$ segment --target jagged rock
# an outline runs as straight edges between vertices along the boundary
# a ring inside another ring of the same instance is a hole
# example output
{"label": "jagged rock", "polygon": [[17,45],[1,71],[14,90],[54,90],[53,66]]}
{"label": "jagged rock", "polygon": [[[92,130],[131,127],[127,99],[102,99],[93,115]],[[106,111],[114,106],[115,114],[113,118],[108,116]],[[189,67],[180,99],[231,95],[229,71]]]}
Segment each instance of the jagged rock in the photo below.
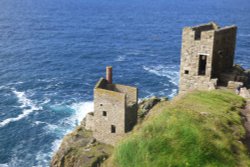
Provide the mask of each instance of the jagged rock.
{"label": "jagged rock", "polygon": [[71,133],[65,136],[59,149],[53,157],[50,166],[53,167],[94,167],[102,162],[104,158],[108,158],[111,153],[113,148],[111,146],[97,142],[95,138],[92,137],[92,132],[85,129],[83,125],[80,125]]}
{"label": "jagged rock", "polygon": [[161,97],[160,100],[161,102],[166,101],[168,101],[168,98],[166,97]]}
{"label": "jagged rock", "polygon": [[92,144],[94,144],[96,141],[95,137],[94,139],[93,137],[90,142]]}
{"label": "jagged rock", "polygon": [[153,107],[158,103],[163,101],[167,101],[169,99],[166,97],[160,97],[160,98],[153,96],[153,97],[146,99],[142,100],[139,104],[138,111],[138,118],[140,119],[144,118]]}

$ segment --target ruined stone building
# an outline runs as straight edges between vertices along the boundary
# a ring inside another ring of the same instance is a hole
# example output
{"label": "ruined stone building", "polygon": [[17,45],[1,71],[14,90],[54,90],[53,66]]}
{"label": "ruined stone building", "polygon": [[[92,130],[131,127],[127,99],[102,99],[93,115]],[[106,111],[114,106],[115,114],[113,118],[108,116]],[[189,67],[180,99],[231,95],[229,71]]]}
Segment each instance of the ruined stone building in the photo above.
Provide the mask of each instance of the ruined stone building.
{"label": "ruined stone building", "polygon": [[137,113],[138,93],[137,88],[118,84],[112,84],[112,67],[107,67],[106,72],[106,79],[102,78],[98,81],[94,89],[94,112],[87,114],[86,119],[86,129],[93,130],[93,136],[99,141],[104,143],[113,145],[128,132],[131,131],[134,126],[137,122]]}
{"label": "ruined stone building", "polygon": [[247,81],[247,75],[244,70],[241,66],[234,65],[234,54],[235,50],[236,40],[237,27],[235,26],[219,27],[216,23],[210,23],[193,27],[186,27],[183,29],[182,38],[181,61],[180,70],[180,74],[179,93],[184,93],[190,90],[196,89],[201,90],[208,90],[215,89],[219,86],[226,86],[233,89],[240,84],[245,84]]}

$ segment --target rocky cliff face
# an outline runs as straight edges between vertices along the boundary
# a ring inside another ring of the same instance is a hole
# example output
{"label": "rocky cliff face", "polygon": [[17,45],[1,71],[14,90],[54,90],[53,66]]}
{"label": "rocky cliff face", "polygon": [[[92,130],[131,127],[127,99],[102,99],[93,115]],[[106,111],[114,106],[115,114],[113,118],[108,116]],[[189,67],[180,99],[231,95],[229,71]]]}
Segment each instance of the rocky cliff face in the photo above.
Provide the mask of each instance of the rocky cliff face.
{"label": "rocky cliff face", "polygon": [[[97,167],[101,166],[102,162],[106,160],[112,153],[113,147],[109,145],[101,143],[95,140],[92,135],[92,132],[85,129],[85,120],[83,120],[81,124],[71,133],[65,136],[59,149],[52,158],[50,166],[53,167]],[[142,123],[145,117],[156,104],[162,101],[166,101],[168,98],[161,98],[154,97],[142,100],[139,104],[138,111],[138,123]]]}
{"label": "rocky cliff face", "polygon": [[61,145],[59,149],[54,156],[51,162],[51,167],[82,167],[97,166],[111,154],[113,148],[111,146],[100,143],[95,140],[92,136],[92,132],[88,131],[84,128],[84,124],[79,125],[81,126],[76,127],[76,129],[71,133],[65,136]]}

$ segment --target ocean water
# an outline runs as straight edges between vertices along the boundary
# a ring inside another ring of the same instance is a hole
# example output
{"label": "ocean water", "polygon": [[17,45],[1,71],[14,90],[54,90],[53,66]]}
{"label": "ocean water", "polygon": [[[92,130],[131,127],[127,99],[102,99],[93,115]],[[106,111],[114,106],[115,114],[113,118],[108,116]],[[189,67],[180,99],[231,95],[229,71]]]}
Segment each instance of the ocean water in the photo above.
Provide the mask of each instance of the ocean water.
{"label": "ocean water", "polygon": [[222,26],[234,24],[238,26],[236,57],[236,62],[246,68],[250,68],[250,4],[249,0],[147,0],[17,0],[0,0],[0,167],[42,167],[49,166],[49,162],[53,154],[57,149],[63,136],[72,130],[82,119],[86,113],[93,110],[93,87],[100,77],[105,76],[105,66],[113,65],[114,82],[124,84],[138,86],[140,99],[151,96],[164,96],[173,97],[177,92],[181,39],[181,31],[183,27],[214,21]]}

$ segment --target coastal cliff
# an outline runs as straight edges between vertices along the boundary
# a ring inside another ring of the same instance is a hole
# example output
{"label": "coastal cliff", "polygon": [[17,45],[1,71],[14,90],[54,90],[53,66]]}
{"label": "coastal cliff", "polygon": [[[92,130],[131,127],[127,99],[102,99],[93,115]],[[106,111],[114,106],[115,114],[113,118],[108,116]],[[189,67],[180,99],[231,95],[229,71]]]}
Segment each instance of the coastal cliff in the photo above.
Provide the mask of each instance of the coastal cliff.
{"label": "coastal cliff", "polygon": [[116,167],[139,166],[137,167],[151,166],[164,167],[167,163],[171,166],[221,166],[244,167],[250,165],[250,161],[246,147],[243,143],[246,133],[243,124],[245,118],[240,114],[246,104],[244,99],[229,91],[221,90],[215,90],[213,91],[200,91],[188,93],[187,95],[175,97],[172,101],[166,101],[166,99],[153,98],[141,101],[138,113],[139,122],[131,132],[119,143],[114,147],[100,143],[93,139],[91,131],[84,130],[84,122],[71,133],[65,137],[58,152],[55,154],[51,162],[51,167],[96,167],[100,166],[107,167]]}
{"label": "coastal cliff", "polygon": [[[112,152],[114,148],[110,145],[98,142],[93,136],[92,132],[90,130],[86,130],[85,125],[86,123],[84,118],[80,125],[75,128],[74,131],[64,137],[60,147],[53,157],[51,161],[51,167],[96,167],[101,165],[103,161],[110,157]],[[147,116],[152,108],[157,104],[164,101],[167,101],[167,98],[162,98],[153,97],[146,99],[142,100],[139,104],[138,111],[138,124],[141,124],[146,116]]]}

